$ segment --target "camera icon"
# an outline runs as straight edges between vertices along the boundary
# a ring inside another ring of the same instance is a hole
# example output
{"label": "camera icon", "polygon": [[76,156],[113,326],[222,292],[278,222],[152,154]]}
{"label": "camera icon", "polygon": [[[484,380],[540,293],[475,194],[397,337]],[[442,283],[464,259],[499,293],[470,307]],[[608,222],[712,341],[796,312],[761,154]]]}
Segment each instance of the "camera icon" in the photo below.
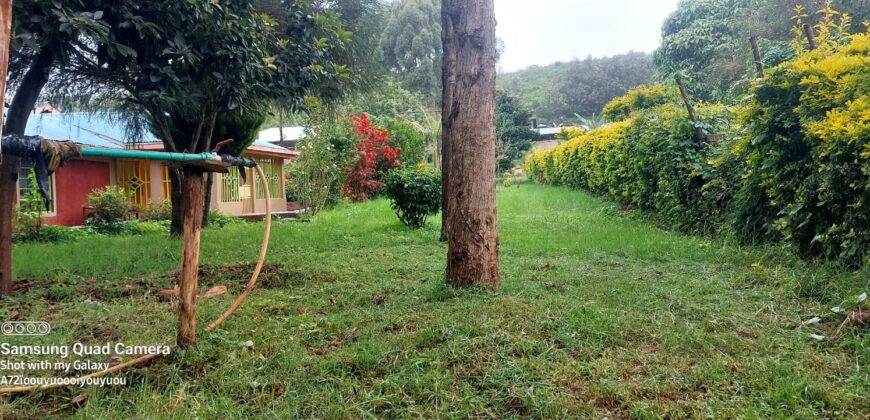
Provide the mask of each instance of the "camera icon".
{"label": "camera icon", "polygon": [[2,324],[0,331],[3,335],[10,336],[41,336],[48,335],[51,330],[51,326],[48,322],[40,321],[7,321]]}

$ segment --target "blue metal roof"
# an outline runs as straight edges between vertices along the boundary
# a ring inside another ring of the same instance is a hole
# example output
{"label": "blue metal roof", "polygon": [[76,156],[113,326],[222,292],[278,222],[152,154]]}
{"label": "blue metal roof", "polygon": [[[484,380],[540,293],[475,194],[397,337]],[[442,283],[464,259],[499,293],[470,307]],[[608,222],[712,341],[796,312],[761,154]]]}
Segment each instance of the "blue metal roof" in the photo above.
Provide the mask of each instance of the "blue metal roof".
{"label": "blue metal roof", "polygon": [[[135,143],[150,143],[161,142],[151,133],[146,131],[138,141],[134,142],[130,137],[119,113],[92,114],[88,113],[62,113],[58,114],[36,114],[29,117],[25,133],[27,135],[39,135],[47,139],[56,140],[71,140],[86,146],[108,148],[122,149],[127,145]],[[252,144],[256,146],[285,151],[290,150],[259,139]]]}

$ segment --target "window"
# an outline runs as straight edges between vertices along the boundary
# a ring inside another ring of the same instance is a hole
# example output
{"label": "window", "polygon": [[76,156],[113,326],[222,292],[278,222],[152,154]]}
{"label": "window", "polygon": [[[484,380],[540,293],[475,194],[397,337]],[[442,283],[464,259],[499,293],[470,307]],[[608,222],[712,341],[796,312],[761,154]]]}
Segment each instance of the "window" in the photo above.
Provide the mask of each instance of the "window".
{"label": "window", "polygon": [[[19,173],[19,187],[18,200],[19,206],[26,205],[32,206],[29,211],[41,211],[51,214],[55,213],[56,204],[55,183],[54,174],[50,175],[48,185],[51,202],[48,208],[45,209],[44,202],[36,184],[36,177],[35,170],[30,166],[22,166]],[[30,197],[33,197],[33,201],[29,203]]]}
{"label": "window", "polygon": [[234,202],[240,202],[240,175],[238,167],[230,167],[228,173],[221,174],[221,202],[229,203]]}
{"label": "window", "polygon": [[150,162],[143,160],[118,159],[116,162],[116,172],[117,184],[126,191],[134,207],[143,208],[149,204],[151,197],[151,185]]}
{"label": "window", "polygon": [[[271,198],[274,199],[282,197],[281,184],[281,179],[283,175],[283,171],[282,160],[278,159],[257,159],[257,163],[262,169],[266,178]],[[258,177],[255,184],[257,199],[264,199],[265,195],[260,181]]]}

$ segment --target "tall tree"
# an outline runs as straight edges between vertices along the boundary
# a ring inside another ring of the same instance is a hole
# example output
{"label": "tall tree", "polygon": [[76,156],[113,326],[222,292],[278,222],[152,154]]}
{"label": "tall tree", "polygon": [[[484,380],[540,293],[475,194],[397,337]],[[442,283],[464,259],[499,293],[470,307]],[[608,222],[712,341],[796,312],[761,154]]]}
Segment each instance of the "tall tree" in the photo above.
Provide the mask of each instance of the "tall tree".
{"label": "tall tree", "polygon": [[523,107],[518,98],[503,91],[499,90],[496,97],[496,127],[497,149],[497,160],[498,172],[509,171],[531,146],[532,142],[538,139],[538,133],[530,128],[531,113]]}
{"label": "tall tree", "polygon": [[496,157],[495,109],[496,49],[494,2],[490,0],[444,0],[442,5],[443,75],[444,83],[442,109],[443,140],[446,151],[444,163],[446,192],[445,218],[448,247],[446,278],[449,284],[455,287],[482,285],[498,288],[500,279],[499,268],[499,242],[495,191]]}
{"label": "tall tree", "polygon": [[442,25],[439,19],[440,0],[398,0],[392,4],[390,15],[380,41],[380,51],[385,64],[400,80],[406,88],[412,91],[422,93],[431,104],[436,104],[440,94],[441,62],[442,53],[441,36]]}
{"label": "tall tree", "polygon": [[[338,42],[345,36],[336,25],[337,16],[316,13],[308,0],[285,1],[280,4],[289,11],[279,31],[275,20],[256,10],[249,1],[156,0],[148,2],[112,1],[114,7],[106,9],[105,18],[111,25],[107,41],[87,50],[80,59],[64,66],[62,85],[56,87],[65,97],[80,97],[95,93],[119,102],[121,107],[144,111],[167,150],[174,152],[202,153],[212,146],[215,123],[221,110],[257,110],[267,98],[293,104],[300,103],[320,76],[328,75],[329,63],[323,60],[333,35]],[[180,208],[184,219],[183,228],[184,243],[180,281],[180,309],[177,342],[182,346],[196,344],[196,291],[198,280],[198,254],[205,196],[205,179],[202,168],[184,165],[180,170]],[[174,133],[172,119],[180,114],[193,125]]]}
{"label": "tall tree", "polygon": [[[12,5],[12,32],[14,36],[9,47],[9,59],[8,78],[12,99],[4,124],[4,134],[24,134],[29,115],[48,80],[52,70],[60,63],[71,59],[87,46],[81,43],[83,39],[101,39],[106,33],[107,23],[102,18],[102,0],[73,0],[69,1],[15,1]],[[12,156],[3,156],[0,166],[0,294],[10,294],[12,289],[12,224],[21,160]],[[3,20],[4,26],[10,23],[8,18]]]}

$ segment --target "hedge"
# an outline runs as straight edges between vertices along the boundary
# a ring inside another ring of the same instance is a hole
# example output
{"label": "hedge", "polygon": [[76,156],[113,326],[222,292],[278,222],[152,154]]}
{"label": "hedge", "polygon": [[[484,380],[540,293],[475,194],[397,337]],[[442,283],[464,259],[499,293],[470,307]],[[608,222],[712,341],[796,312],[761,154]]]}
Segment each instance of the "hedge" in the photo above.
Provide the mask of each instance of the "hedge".
{"label": "hedge", "polygon": [[581,188],[629,206],[657,213],[663,221],[684,232],[731,234],[745,243],[784,240],[807,257],[837,258],[849,264],[867,263],[870,246],[870,59],[870,37],[867,33],[823,40],[819,48],[769,70],[763,80],[755,82],[747,98],[739,105],[698,104],[699,124],[709,136],[706,142],[695,141],[695,126],[669,87],[638,88],[607,106],[609,117],[621,120],[604,127],[580,134],[550,151],[535,151],[526,159],[526,172],[538,182]]}

